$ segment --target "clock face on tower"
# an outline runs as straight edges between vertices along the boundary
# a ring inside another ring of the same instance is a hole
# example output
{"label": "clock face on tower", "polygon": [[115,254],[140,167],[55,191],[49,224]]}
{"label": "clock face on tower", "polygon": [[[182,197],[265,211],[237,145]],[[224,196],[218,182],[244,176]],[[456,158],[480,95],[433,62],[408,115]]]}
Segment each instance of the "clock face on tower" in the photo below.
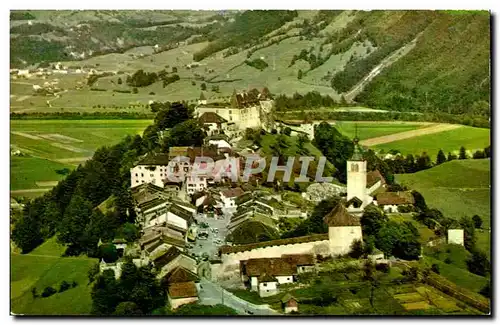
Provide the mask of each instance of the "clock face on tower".
{"label": "clock face on tower", "polygon": [[358,164],[354,163],[355,164],[351,164],[351,172],[358,172],[359,170],[359,168]]}

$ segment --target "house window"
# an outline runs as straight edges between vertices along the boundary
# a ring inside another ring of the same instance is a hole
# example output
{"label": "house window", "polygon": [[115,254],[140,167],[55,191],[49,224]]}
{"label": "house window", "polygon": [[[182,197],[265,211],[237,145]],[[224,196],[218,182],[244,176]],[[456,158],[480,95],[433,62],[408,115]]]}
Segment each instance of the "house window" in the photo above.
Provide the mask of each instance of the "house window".
{"label": "house window", "polygon": [[267,287],[267,283],[263,283],[263,286],[266,287]]}
{"label": "house window", "polygon": [[136,183],[139,183],[139,180],[136,180]]}
{"label": "house window", "polygon": [[138,173],[136,173],[135,176],[138,177]]}
{"label": "house window", "polygon": [[287,281],[290,281],[290,278],[287,278]]}
{"label": "house window", "polygon": [[141,173],[141,177],[144,177],[144,175],[145,174]]}
{"label": "house window", "polygon": [[229,110],[229,114],[231,114],[231,110]]}

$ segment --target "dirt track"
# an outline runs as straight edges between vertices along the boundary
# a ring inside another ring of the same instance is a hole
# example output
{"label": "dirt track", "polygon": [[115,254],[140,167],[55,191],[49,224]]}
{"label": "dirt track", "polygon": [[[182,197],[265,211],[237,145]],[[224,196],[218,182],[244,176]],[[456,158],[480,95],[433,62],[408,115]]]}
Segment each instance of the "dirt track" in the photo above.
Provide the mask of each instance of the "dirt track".
{"label": "dirt track", "polygon": [[437,133],[445,131],[451,130],[462,127],[461,125],[449,124],[438,124],[427,127],[409,131],[402,132],[384,136],[368,139],[359,142],[364,146],[373,146],[392,142],[411,138],[419,136]]}

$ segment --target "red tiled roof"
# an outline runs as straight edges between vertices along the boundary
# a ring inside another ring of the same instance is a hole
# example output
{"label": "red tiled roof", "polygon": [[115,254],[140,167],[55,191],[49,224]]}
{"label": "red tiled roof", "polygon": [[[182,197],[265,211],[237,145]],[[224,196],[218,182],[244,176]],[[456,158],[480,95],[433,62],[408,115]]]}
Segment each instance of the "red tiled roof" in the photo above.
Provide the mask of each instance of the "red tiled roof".
{"label": "red tiled roof", "polygon": [[175,283],[169,285],[168,290],[168,295],[172,298],[174,299],[179,298],[184,298],[197,297],[198,295],[197,289],[195,283],[192,281],[189,282]]}
{"label": "red tiled roof", "polygon": [[381,193],[376,196],[377,204],[380,205],[396,205],[413,204],[415,203],[414,198],[411,192],[385,192]]}
{"label": "red tiled roof", "polygon": [[238,197],[244,194],[244,192],[241,188],[237,187],[238,188],[232,188],[222,192],[223,195],[228,198]]}
{"label": "red tiled roof", "polygon": [[380,180],[382,181],[382,185],[385,184],[386,184],[386,182],[384,178],[378,170],[374,170],[376,171],[371,171],[367,173],[367,184],[366,182],[367,188],[369,188],[375,184]]}
{"label": "red tiled roof", "polygon": [[310,254],[284,254],[280,257],[285,260],[289,263],[296,266],[299,265],[313,265],[315,264],[314,255]]}
{"label": "red tiled roof", "polygon": [[297,273],[296,266],[292,265],[285,260],[281,258],[259,258],[257,259],[250,259],[243,262],[241,266],[242,266],[246,275],[250,277],[258,277],[266,275],[269,276],[283,276],[292,275]]}
{"label": "red tiled roof", "polygon": [[227,122],[227,120],[226,120],[219,115],[213,112],[205,112],[199,117],[199,121],[202,123],[217,123],[215,124]]}

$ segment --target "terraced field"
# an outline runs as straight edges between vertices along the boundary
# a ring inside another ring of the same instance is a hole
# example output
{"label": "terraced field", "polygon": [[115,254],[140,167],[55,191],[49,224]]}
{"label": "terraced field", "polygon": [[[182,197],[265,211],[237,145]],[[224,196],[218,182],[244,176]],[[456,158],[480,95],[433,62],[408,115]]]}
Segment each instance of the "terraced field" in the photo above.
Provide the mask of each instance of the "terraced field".
{"label": "terraced field", "polygon": [[140,134],[152,122],[148,120],[11,120],[10,142],[12,150],[20,150],[23,156],[11,156],[11,183],[10,188],[14,195],[40,194],[54,186],[56,182],[64,178],[65,173],[64,169],[72,169],[82,162],[91,157],[96,149],[102,146],[115,144],[128,135]]}

